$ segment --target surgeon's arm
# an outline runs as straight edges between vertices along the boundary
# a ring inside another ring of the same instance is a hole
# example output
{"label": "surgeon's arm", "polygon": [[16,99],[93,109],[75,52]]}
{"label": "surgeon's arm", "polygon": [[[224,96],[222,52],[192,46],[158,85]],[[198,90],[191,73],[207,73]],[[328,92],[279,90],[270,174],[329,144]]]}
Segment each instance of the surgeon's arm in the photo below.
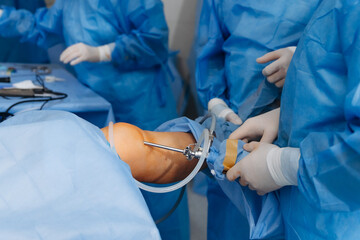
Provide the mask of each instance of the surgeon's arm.
{"label": "surgeon's arm", "polygon": [[[145,131],[133,125],[125,123],[116,123],[114,126],[114,144],[117,152],[121,159],[129,165],[133,176],[136,179],[143,182],[160,183],[170,183],[184,179],[194,168],[198,161],[199,160],[195,159],[188,161],[185,156],[181,153],[174,152],[144,145],[144,141],[151,142],[182,149],[191,144],[196,142],[192,134],[191,133],[177,132],[159,132]],[[102,129],[102,130],[106,138],[109,140],[108,126]]]}
{"label": "surgeon's arm", "polygon": [[113,1],[113,7],[119,23],[119,28],[123,29],[123,33],[118,36],[115,42],[115,47],[112,51],[112,61],[118,68],[128,70],[148,68],[165,63],[168,57],[168,30],[164,15],[162,2],[158,0],[149,0],[145,1],[137,0],[133,0],[129,1]]}
{"label": "surgeon's arm", "polygon": [[22,42],[30,42],[44,48],[50,47],[58,43],[63,41],[62,32],[62,1],[58,0],[51,9],[43,8],[38,9],[35,14],[33,14],[26,10],[17,10],[12,7],[4,7],[2,15],[0,17],[0,37],[20,37]]}
{"label": "surgeon's arm", "polygon": [[[345,94],[343,105],[343,115],[334,120],[333,126],[344,126],[342,127],[334,127],[337,131],[329,127],[325,130],[310,133],[300,144],[301,156],[299,163],[299,172],[298,176],[299,188],[309,202],[323,210],[338,211],[355,211],[360,209],[360,194],[358,194],[360,187],[360,97],[360,80],[359,82],[360,70],[358,64],[360,60],[360,4],[357,3],[341,10],[337,15],[339,36],[344,60],[347,66],[345,70],[347,77],[341,80],[346,81],[348,90]],[[338,64],[333,58],[333,67]]]}

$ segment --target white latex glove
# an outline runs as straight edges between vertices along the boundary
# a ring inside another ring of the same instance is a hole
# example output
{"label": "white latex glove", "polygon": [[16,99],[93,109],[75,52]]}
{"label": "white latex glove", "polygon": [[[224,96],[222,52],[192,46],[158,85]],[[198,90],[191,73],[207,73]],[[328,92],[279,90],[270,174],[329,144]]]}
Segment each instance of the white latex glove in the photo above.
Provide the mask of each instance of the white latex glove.
{"label": "white latex glove", "polygon": [[280,112],[280,108],[278,108],[268,112],[249,119],[245,121],[243,125],[242,125],[232,133],[229,137],[229,139],[239,139],[245,142],[256,141],[260,139],[260,142],[264,142],[271,143],[277,138],[279,123]]}
{"label": "white latex glove", "polygon": [[271,175],[268,167],[266,158],[268,153],[271,150],[275,148],[280,148],[275,145],[266,143],[253,142],[244,145],[244,149],[251,153],[245,157],[229,170],[226,175],[229,181],[233,181],[237,178],[240,177],[239,181],[242,186],[246,186],[248,185],[251,190],[255,190],[259,195],[263,195],[269,192],[279,189],[281,186],[277,185]]}
{"label": "white latex glove", "polygon": [[78,64],[82,62],[98,62],[111,61],[111,53],[114,46],[113,42],[112,44],[105,45],[98,47],[94,47],[87,45],[83,43],[79,43],[71,46],[65,49],[60,56],[60,62],[61,60],[64,64],[68,64],[70,61],[70,65],[74,65]]}
{"label": "white latex glove", "polygon": [[263,69],[262,73],[266,77],[269,82],[275,84],[278,88],[283,87],[285,80],[287,71],[292,58],[294,53],[296,49],[296,47],[286,47],[288,48],[284,48],[268,53],[261,57],[256,60],[258,64],[259,63],[262,64],[266,63],[270,61],[276,60]]}
{"label": "white latex glove", "polygon": [[230,108],[227,105],[222,99],[218,98],[212,98],[208,103],[208,111],[215,114],[216,116],[220,118],[224,118],[226,120],[235,124],[240,125],[242,124],[242,121],[238,115]]}
{"label": "white latex glove", "polygon": [[287,185],[297,185],[297,175],[299,164],[300,152],[298,148],[280,148],[273,144],[254,142],[249,143],[251,144],[245,144],[243,148],[251,153],[241,160],[227,172],[227,178],[231,181],[233,181],[240,176],[240,184],[244,186],[249,185],[249,189],[256,190],[259,195],[263,195]]}
{"label": "white latex glove", "polygon": [[1,10],[0,8],[0,18],[2,16],[3,12],[2,8]]}
{"label": "white latex glove", "polygon": [[275,148],[271,149],[267,155],[267,165],[271,175],[277,185],[281,186],[292,185],[297,185],[297,174],[299,166],[300,152],[300,148],[293,148],[287,147],[285,148]]}

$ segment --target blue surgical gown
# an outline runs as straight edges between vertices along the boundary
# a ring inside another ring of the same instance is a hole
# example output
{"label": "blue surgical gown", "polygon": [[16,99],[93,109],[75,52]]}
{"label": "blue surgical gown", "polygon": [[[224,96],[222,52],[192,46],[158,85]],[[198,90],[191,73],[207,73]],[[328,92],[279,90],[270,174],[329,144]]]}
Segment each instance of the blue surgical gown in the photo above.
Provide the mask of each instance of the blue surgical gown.
{"label": "blue surgical gown", "polygon": [[[256,92],[260,83],[265,83],[265,78],[262,74],[262,70],[265,66],[257,63],[256,58],[275,50],[290,46],[296,46],[301,35],[310,18],[315,10],[320,0],[297,0],[293,1],[283,0],[270,1],[266,0],[249,1],[227,0],[204,0],[198,29],[197,50],[196,81],[199,98],[204,107],[207,108],[207,102],[213,98],[222,98],[240,117],[244,121],[267,102],[267,98],[259,100],[261,96],[257,96],[252,105],[245,101]],[[275,99],[278,94],[276,86],[264,86],[273,92]]]}
{"label": "blue surgical gown", "polygon": [[[217,119],[215,127],[215,137],[206,160],[209,169],[215,173],[215,178],[207,178],[211,182],[217,182],[217,184],[209,184],[208,190],[208,204],[214,209],[209,209],[208,218],[208,239],[282,239],[284,234],[282,217],[279,210],[278,196],[277,192],[271,193],[264,196],[260,196],[255,192],[246,187],[241,187],[238,181],[229,182],[223,172],[223,162],[226,151],[226,140],[224,140],[237,126],[222,119]],[[209,129],[211,124],[211,119],[206,120],[202,125],[197,121],[193,121],[184,117],[169,121],[161,125],[158,130],[162,132],[190,132],[197,141],[205,128]],[[243,142],[239,139],[238,146],[237,161],[241,159],[249,153],[242,150]],[[225,196],[221,189],[227,194]],[[231,198],[231,203],[227,198]]]}
{"label": "blue surgical gown", "polygon": [[290,239],[359,239],[360,232],[360,104],[360,2],[356,0],[327,0],[322,2],[309,23],[294,55],[293,60],[289,68],[281,100],[281,111],[278,144],[282,147],[300,147],[301,155],[298,174],[298,187],[286,187],[280,190],[280,202],[282,215],[285,223],[286,237]]}
{"label": "blue surgical gown", "polygon": [[[206,108],[209,100],[216,97],[221,98],[245,121],[248,117],[260,112],[278,97],[279,91],[275,86],[268,84],[262,74],[262,69],[266,66],[256,63],[256,58],[275,50],[290,46],[296,46],[305,27],[316,8],[320,0],[309,1],[303,0],[290,1],[284,0],[271,1],[263,0],[253,1],[215,0],[204,0],[200,20],[196,42],[196,54],[197,58],[196,71],[196,82],[197,92],[202,105]],[[210,230],[208,234],[208,239],[217,239],[219,235],[225,236],[225,240],[237,236],[242,239],[249,238],[248,230],[239,230],[245,226],[254,225],[241,220],[241,213],[235,209],[227,214],[227,219],[233,219],[232,224],[218,223],[216,216],[208,220],[209,227],[221,224],[216,233]],[[227,206],[232,204],[229,199],[231,195],[227,197],[221,190],[222,186],[210,186],[207,194],[209,198],[215,198],[209,201],[209,210],[220,217],[224,214],[219,206]],[[216,185],[216,181],[210,181],[211,185]],[[224,194],[223,198],[217,197]]]}
{"label": "blue surgical gown", "polygon": [[[177,116],[175,100],[170,89],[170,81],[168,62],[168,29],[165,21],[162,2],[158,0],[149,0],[145,1],[135,0],[56,0],[54,6],[49,9],[39,9],[34,15],[27,11],[16,11],[11,8],[4,8],[4,12],[0,20],[0,34],[7,37],[18,36],[23,41],[35,43],[39,46],[47,48],[64,41],[67,47],[80,42],[93,46],[99,46],[114,42],[116,43],[111,62],[96,63],[84,62],[75,66],[78,79],[109,101],[113,105],[116,121],[127,122],[146,130],[153,130],[162,123]],[[159,226],[162,237],[166,240],[175,235],[178,239],[187,239],[189,234],[187,206],[186,198],[184,198],[181,205],[171,217]],[[160,195],[146,193],[144,194],[152,214],[156,220],[166,214],[176,202],[179,191],[172,193]]]}
{"label": "blue surgical gown", "polygon": [[[49,61],[48,54],[43,48],[37,47],[30,43],[20,43],[20,39],[18,37],[10,38],[0,38],[0,62],[6,62],[29,63],[48,63]],[[30,11],[34,13],[37,9],[45,6],[44,0],[0,0],[0,6],[11,6],[17,9],[25,9]]]}
{"label": "blue surgical gown", "polygon": [[104,97],[112,104],[117,121],[128,122],[148,130],[152,130],[165,121],[177,116],[175,102],[169,84],[169,71],[167,65],[168,55],[168,31],[163,12],[163,6],[160,0],[141,1],[137,0],[126,1],[114,0],[75,0],[71,1],[57,0],[53,7],[39,9],[34,15],[27,11],[16,11],[12,8],[5,7],[3,15],[0,19],[0,35],[7,37],[20,37],[21,41],[34,43],[44,48],[48,48],[64,41],[67,47],[80,42],[93,46],[99,46],[115,42],[116,43],[111,62],[96,63],[84,62],[75,66],[78,79]]}

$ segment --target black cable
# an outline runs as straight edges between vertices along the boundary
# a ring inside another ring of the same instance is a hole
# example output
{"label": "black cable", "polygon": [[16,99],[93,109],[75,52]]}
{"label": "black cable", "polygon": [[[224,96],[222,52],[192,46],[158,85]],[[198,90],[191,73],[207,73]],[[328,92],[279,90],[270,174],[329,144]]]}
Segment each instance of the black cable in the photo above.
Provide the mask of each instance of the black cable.
{"label": "black cable", "polygon": [[177,200],[173,207],[169,210],[169,212],[164,215],[164,216],[159,219],[155,221],[155,224],[158,224],[162,222],[168,218],[176,209],[179,205],[182,199],[186,189],[186,185],[182,187],[181,191]]}
{"label": "black cable", "polygon": [[42,110],[44,107],[49,101],[50,100],[45,100],[43,104],[41,106],[39,110]]}
{"label": "black cable", "polygon": [[16,106],[24,103],[35,102],[42,102],[48,100],[49,98],[47,99],[37,99],[25,100],[17,102],[13,104],[9,107],[7,109],[4,113],[7,114],[9,114],[9,112],[12,108]]}
{"label": "black cable", "polygon": [[46,90],[48,88],[45,87],[45,83],[43,78],[40,74],[36,73],[36,81],[41,85],[42,89]]}
{"label": "black cable", "polygon": [[[58,92],[53,91],[45,87],[45,82],[43,77],[41,75],[43,74],[39,71],[43,69],[35,68],[35,73],[36,81],[40,84],[41,88],[41,89],[36,90],[40,96],[37,97],[41,97],[41,94],[44,93],[55,95],[61,97],[54,98],[50,96],[48,97],[44,97],[41,99],[35,99],[20,101],[12,105],[4,112],[0,112],[0,118],[1,116],[0,122],[4,121],[4,120],[10,116],[14,116],[10,112],[11,109],[16,106],[20,104],[32,102],[45,102],[41,105],[40,110],[42,110],[46,104],[50,101],[59,100],[66,98],[68,95],[64,93]],[[5,99],[9,99],[10,98],[4,97]]]}
{"label": "black cable", "polygon": [[8,107],[6,111],[4,112],[0,112],[1,119],[0,122],[4,121],[4,120],[10,116],[14,116],[10,111],[12,108],[20,104],[34,102],[44,102],[41,107],[40,109],[41,111],[47,102],[52,101],[58,100],[65,99],[68,95],[64,93],[56,92],[47,89],[43,91],[45,92],[43,93],[50,93],[54,95],[61,96],[59,97],[53,98],[52,96],[40,99],[33,99],[20,101],[15,103]]}
{"label": "black cable", "polygon": [[59,92],[55,92],[51,90],[47,89],[45,89],[44,92],[46,93],[50,93],[57,96],[61,96],[62,97],[53,98],[51,97],[50,99],[46,100],[45,101],[40,108],[41,111],[45,105],[49,102],[51,101],[64,99],[67,98],[68,95],[64,93]]}
{"label": "black cable", "polygon": [[[40,84],[41,88],[38,93],[41,96],[36,96],[41,98],[43,99],[35,99],[20,101],[12,105],[4,112],[0,112],[0,118],[1,116],[0,122],[4,121],[7,118],[14,115],[9,112],[12,108],[20,104],[32,102],[45,102],[41,105],[40,110],[42,110],[47,103],[51,101],[64,99],[68,96],[67,94],[59,92],[55,92],[45,87],[45,82],[43,77],[41,76],[44,75],[49,74],[51,71],[46,67],[39,66],[31,70],[36,73],[35,74],[36,81]],[[53,98],[52,96],[46,97],[42,97],[41,95],[42,93],[46,93],[56,95],[61,97]],[[10,99],[10,98],[3,96],[1,96],[5,99]]]}
{"label": "black cable", "polygon": [[8,117],[13,116],[13,114],[2,112],[0,112],[0,122],[2,122],[8,118]]}

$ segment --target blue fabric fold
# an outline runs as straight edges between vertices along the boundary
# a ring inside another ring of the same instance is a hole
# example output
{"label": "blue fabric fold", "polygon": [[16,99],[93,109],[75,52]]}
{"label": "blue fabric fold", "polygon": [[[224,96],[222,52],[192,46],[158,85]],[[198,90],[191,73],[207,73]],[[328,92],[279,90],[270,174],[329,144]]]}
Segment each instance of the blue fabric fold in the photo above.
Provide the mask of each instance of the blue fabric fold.
{"label": "blue fabric fold", "polygon": [[144,200],[131,175],[129,166],[118,157],[112,150],[100,129],[73,114],[60,111],[32,111],[19,114],[5,121],[0,124],[0,223],[0,236],[4,239],[130,239],[161,239]]}
{"label": "blue fabric fold", "polygon": [[[284,230],[277,193],[271,193],[264,196],[259,196],[256,192],[251,190],[247,187],[242,187],[238,181],[229,182],[223,173],[223,162],[226,150],[226,139],[238,126],[226,121],[222,119],[217,119],[215,130],[215,137],[207,159],[207,164],[210,170],[215,171],[215,179],[209,181],[209,188],[211,199],[209,199],[211,206],[215,206],[220,211],[209,211],[211,218],[209,222],[208,233],[211,239],[218,237],[222,234],[225,240],[233,237],[244,237],[252,239],[280,239],[284,238]],[[198,139],[205,128],[209,128],[211,123],[211,118],[207,119],[203,124],[199,124],[200,118],[194,121],[184,117],[169,121],[161,125],[157,130],[163,132],[187,132],[192,133],[195,139]],[[243,142],[240,140],[238,144],[239,148],[237,162],[247,155],[247,152],[242,150]],[[224,192],[231,202],[224,201],[221,192]],[[226,209],[231,209],[231,206],[235,208],[231,211],[224,213]],[[230,221],[225,219],[238,219],[240,222]],[[219,229],[219,223],[222,228],[226,228],[227,232],[225,234],[223,229]],[[217,189],[216,185],[219,185],[221,189]],[[212,181],[216,181],[216,184],[211,184]]]}

